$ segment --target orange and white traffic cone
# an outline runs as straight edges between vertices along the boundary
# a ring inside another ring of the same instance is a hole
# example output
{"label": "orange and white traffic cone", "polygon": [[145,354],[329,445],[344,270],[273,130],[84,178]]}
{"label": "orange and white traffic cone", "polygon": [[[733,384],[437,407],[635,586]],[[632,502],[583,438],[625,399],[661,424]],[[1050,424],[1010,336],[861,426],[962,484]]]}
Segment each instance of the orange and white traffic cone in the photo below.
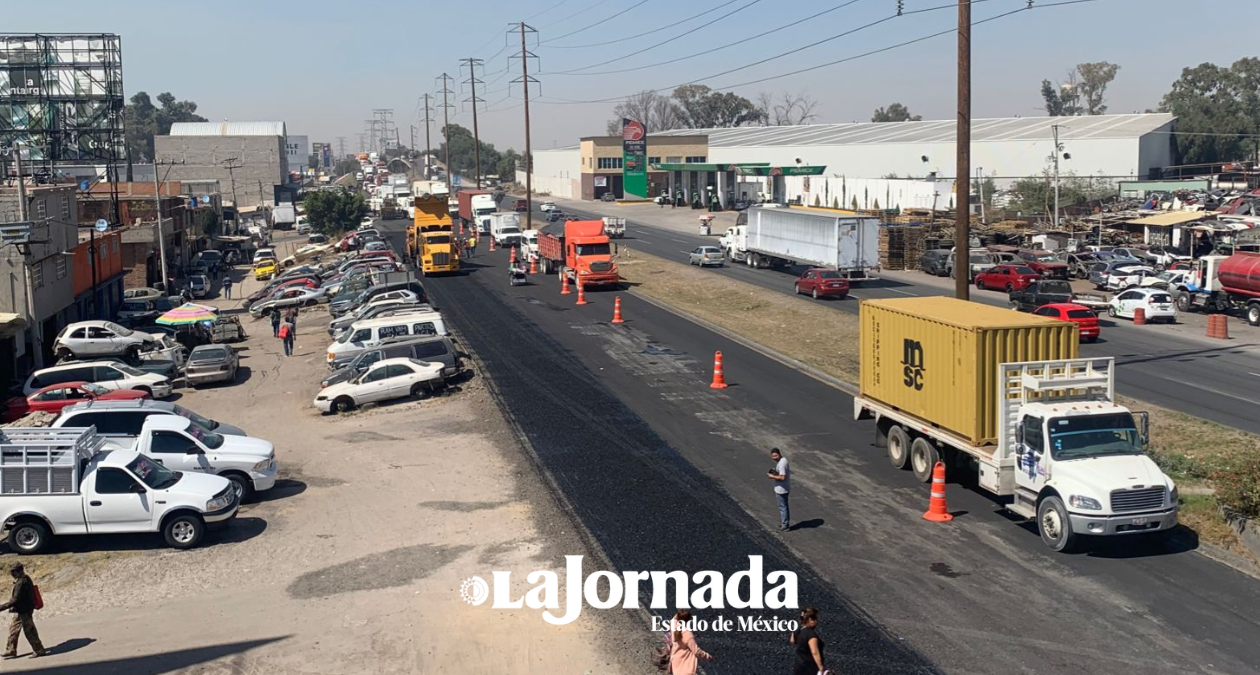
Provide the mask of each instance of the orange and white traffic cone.
{"label": "orange and white traffic cone", "polygon": [[723,360],[722,352],[720,350],[715,352],[713,378],[709,388],[716,389],[728,388],[724,377]]}
{"label": "orange and white traffic cone", "polygon": [[576,305],[583,305],[588,304],[585,298],[584,285],[579,278],[577,282],[577,298]]}
{"label": "orange and white traffic cone", "polygon": [[613,324],[620,324],[624,323],[621,311],[621,300],[619,296],[615,298],[614,307],[614,313],[611,322]]}
{"label": "orange and white traffic cone", "polygon": [[563,295],[571,294],[569,283],[567,275],[562,273],[561,278],[562,282],[561,293]]}
{"label": "orange and white traffic cone", "polygon": [[923,516],[924,519],[935,522],[950,522],[954,517],[948,513],[945,490],[945,466],[943,462],[937,461],[933,469],[932,483],[929,508]]}
{"label": "orange and white traffic cone", "polygon": [[538,273],[537,264],[537,255],[531,255],[530,260],[529,274],[534,275]]}
{"label": "orange and white traffic cone", "polygon": [[489,236],[489,251],[494,253],[495,249],[495,240],[493,236]]}

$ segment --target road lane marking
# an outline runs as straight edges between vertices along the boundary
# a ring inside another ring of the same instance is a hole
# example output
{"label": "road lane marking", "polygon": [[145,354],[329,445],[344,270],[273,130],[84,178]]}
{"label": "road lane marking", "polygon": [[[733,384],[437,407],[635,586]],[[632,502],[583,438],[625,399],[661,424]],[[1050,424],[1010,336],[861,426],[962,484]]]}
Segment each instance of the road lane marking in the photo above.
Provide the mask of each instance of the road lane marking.
{"label": "road lane marking", "polygon": [[912,296],[917,297],[917,294],[897,289],[893,288],[889,288],[885,289],[893,292],[901,293],[908,296]]}
{"label": "road lane marking", "polygon": [[684,244],[688,243],[686,240],[669,237],[672,241],[674,241],[678,243],[684,243]]}

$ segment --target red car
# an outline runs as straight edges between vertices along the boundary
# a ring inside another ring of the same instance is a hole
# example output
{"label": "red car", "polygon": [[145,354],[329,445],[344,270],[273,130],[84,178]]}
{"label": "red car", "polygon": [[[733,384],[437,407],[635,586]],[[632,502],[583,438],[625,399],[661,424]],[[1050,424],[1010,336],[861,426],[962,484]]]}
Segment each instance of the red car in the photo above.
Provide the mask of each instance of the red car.
{"label": "red car", "polygon": [[978,289],[1004,290],[1008,293],[1017,290],[1022,290],[1034,281],[1040,280],[1041,276],[1029,267],[1012,265],[998,265],[978,273],[975,278],[975,284]]}
{"label": "red car", "polygon": [[1020,250],[1017,255],[1024,260],[1033,271],[1047,278],[1058,279],[1068,279],[1068,265],[1049,251],[1039,250]]}
{"label": "red car", "polygon": [[527,209],[527,203],[525,199],[516,199],[514,203],[514,212],[525,212]]}
{"label": "red car", "polygon": [[142,391],[126,389],[116,390],[108,389],[94,383],[78,381],[61,383],[42,388],[28,397],[13,397],[8,400],[4,414],[4,422],[11,422],[33,412],[46,412],[57,414],[66,406],[90,400],[130,400],[150,398],[149,394]]}
{"label": "red car", "polygon": [[849,282],[839,273],[833,270],[822,268],[811,268],[798,277],[794,283],[795,294],[808,293],[815,299],[822,297],[835,297],[841,299],[847,297],[850,287]]}
{"label": "red car", "polygon": [[1097,317],[1094,312],[1085,306],[1071,303],[1057,303],[1042,306],[1034,310],[1032,314],[1046,317],[1062,321],[1068,321],[1076,323],[1079,329],[1080,338],[1084,341],[1091,343],[1097,341],[1100,336],[1100,327]]}

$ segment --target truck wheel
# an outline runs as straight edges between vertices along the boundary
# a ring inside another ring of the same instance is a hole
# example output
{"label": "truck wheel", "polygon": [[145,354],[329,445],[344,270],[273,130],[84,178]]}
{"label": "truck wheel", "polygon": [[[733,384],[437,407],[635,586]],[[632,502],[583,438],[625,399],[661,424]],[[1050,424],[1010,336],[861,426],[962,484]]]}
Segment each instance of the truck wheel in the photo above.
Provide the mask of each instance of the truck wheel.
{"label": "truck wheel", "polygon": [[1174,302],[1179,312],[1186,312],[1190,311],[1192,303],[1189,294],[1185,292],[1181,292],[1175,295]]}
{"label": "truck wheel", "polygon": [[173,548],[180,549],[187,549],[195,547],[203,537],[205,526],[200,517],[194,514],[184,513],[173,517],[166,522],[163,528],[163,533],[166,543]]}
{"label": "truck wheel", "polygon": [[30,555],[37,554],[46,549],[50,541],[51,537],[45,524],[35,521],[23,521],[15,525],[9,532],[7,542],[10,548],[21,555]]}
{"label": "truck wheel", "polygon": [[1260,326],[1260,304],[1255,303],[1249,304],[1246,311],[1246,319],[1249,325],[1253,326]]}
{"label": "truck wheel", "polygon": [[1053,550],[1059,552],[1068,552],[1075,543],[1076,535],[1072,530],[1071,523],[1061,498],[1054,496],[1048,496],[1040,503],[1037,513],[1040,536],[1044,543]]}
{"label": "truck wheel", "polygon": [[254,491],[252,481],[247,477],[240,474],[233,473],[222,475],[233,483],[233,487],[237,494],[239,503],[244,503],[253,497]]}
{"label": "truck wheel", "polygon": [[900,426],[894,425],[887,431],[887,452],[889,460],[893,467],[897,469],[905,469],[909,463],[911,443],[907,432]]}
{"label": "truck wheel", "polygon": [[910,464],[916,479],[922,482],[929,482],[932,477],[933,468],[940,458],[939,452],[933,444],[925,438],[919,437],[914,440],[910,447]]}

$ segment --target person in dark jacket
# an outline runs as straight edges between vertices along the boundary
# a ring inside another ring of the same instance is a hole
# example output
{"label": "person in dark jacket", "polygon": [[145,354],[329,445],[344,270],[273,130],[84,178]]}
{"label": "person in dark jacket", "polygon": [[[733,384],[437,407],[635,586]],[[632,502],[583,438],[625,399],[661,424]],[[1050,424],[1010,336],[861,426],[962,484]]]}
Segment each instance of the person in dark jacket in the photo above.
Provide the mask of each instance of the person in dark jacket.
{"label": "person in dark jacket", "polygon": [[35,607],[35,588],[33,582],[25,572],[22,563],[14,563],[11,567],[11,574],[15,580],[10,601],[0,605],[0,611],[9,610],[14,614],[9,630],[6,649],[2,656],[7,659],[16,658],[19,635],[24,633],[33,650],[35,657],[44,657],[47,653],[39,637],[33,618]]}
{"label": "person in dark jacket", "polygon": [[282,316],[278,311],[273,310],[270,312],[271,316],[271,322],[273,329],[273,337],[280,337],[280,328]]}

